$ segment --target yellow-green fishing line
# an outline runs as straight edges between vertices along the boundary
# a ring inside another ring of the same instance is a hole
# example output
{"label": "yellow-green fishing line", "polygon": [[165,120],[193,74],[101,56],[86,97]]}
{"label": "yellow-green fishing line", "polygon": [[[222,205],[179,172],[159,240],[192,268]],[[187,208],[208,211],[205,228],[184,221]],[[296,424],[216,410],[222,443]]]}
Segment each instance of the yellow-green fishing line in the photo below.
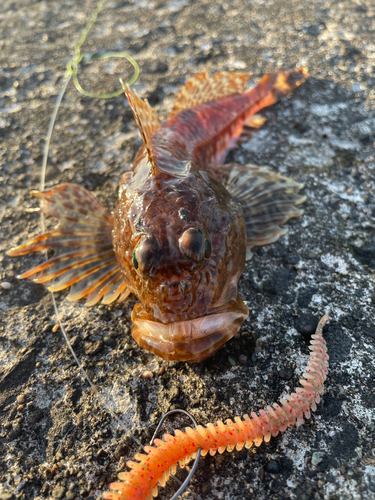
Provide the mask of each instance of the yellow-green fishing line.
{"label": "yellow-green fishing line", "polygon": [[67,64],[67,74],[72,75],[75,86],[79,92],[86,96],[96,98],[110,98],[118,96],[122,93],[122,87],[111,93],[99,94],[87,91],[82,88],[78,79],[78,65],[84,56],[93,60],[101,60],[109,58],[116,58],[114,57],[126,58],[132,65],[134,69],[134,74],[128,83],[126,84],[131,85],[137,80],[139,73],[139,67],[135,60],[130,55],[125,52],[109,52],[96,57],[88,53],[81,54],[81,48],[88,34],[96,20],[98,15],[102,8],[106,0],[100,0],[97,5],[92,15],[90,20],[84,29],[80,38],[75,47],[75,58]]}

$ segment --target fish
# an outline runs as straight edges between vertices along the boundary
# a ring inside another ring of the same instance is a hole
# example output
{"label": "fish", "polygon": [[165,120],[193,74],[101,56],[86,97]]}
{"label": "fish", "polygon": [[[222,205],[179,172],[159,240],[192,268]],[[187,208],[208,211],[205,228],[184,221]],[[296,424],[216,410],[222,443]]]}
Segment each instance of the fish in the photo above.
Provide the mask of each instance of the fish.
{"label": "fish", "polygon": [[283,226],[290,218],[302,215],[301,205],[307,198],[299,192],[303,185],[261,166],[250,164],[224,163],[227,153],[252,131],[261,127],[266,120],[257,112],[274,104],[306,80],[308,74],[305,69],[297,68],[267,74],[254,86],[246,88],[251,75],[247,73],[221,72],[211,77],[204,71],[193,76],[182,89],[168,118],[163,123],[150,104],[127,86],[124,90],[143,141],[130,169],[124,173],[120,183],[117,202],[113,213],[103,206],[94,194],[78,184],[67,183],[41,191],[32,191],[32,195],[41,200],[40,207],[28,210],[57,218],[59,222],[55,228],[9,250],[8,256],[21,256],[32,252],[52,249],[55,253],[48,260],[21,274],[18,278],[29,278],[55,292],[70,288],[67,299],[74,302],[84,299],[86,306],[124,302],[132,292],[139,300],[132,310],[132,336],[140,346],[162,358],[175,361],[200,362],[216,353],[220,347],[235,335],[249,315],[248,307],[238,293],[238,282],[253,247],[273,243],[288,230]]}

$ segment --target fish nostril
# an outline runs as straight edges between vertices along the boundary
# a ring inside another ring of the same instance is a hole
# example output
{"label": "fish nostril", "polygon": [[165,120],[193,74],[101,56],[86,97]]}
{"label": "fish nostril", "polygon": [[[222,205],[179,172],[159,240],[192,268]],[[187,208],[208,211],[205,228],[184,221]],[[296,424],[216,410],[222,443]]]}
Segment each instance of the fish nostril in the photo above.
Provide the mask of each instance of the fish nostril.
{"label": "fish nostril", "polygon": [[192,287],[190,281],[186,280],[182,280],[180,283],[180,288],[181,292],[185,297],[189,293]]}
{"label": "fish nostril", "polygon": [[163,301],[168,301],[172,300],[176,298],[176,292],[178,292],[178,285],[173,284],[165,282],[161,284],[159,288],[161,296]]}

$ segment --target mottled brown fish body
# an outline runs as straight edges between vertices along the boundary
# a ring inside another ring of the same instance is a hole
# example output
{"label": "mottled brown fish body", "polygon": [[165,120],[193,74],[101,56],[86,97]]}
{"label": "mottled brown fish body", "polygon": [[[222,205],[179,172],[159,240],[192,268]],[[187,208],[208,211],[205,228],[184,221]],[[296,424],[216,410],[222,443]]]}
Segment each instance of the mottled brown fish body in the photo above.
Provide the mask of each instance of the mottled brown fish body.
{"label": "mottled brown fish body", "polygon": [[236,288],[252,246],[271,243],[287,231],[282,226],[289,218],[301,215],[302,211],[298,207],[306,198],[298,194],[301,185],[259,166],[251,165],[223,164],[227,152],[238,143],[245,127],[260,128],[266,119],[254,114],[273,103],[304,81],[307,75],[305,70],[296,69],[266,75],[254,89],[243,91],[249,74],[219,73],[210,79],[205,72],[199,73],[188,82],[181,92],[169,118],[162,124],[153,109],[129,89],[125,90],[144,143],[136,157],[132,169],[123,176],[113,217],[98,201],[94,195],[78,185],[66,184],[36,195],[44,201],[40,211],[58,218],[60,223],[55,229],[11,250],[10,255],[19,255],[51,247],[55,249],[55,257],[20,276],[50,285],[49,289],[55,291],[70,287],[69,301],[85,297],[87,306],[101,301],[106,304],[124,300],[132,291],[139,299],[132,312],[132,335],[142,347],[166,359],[197,362],[211,356],[237,332],[248,315],[248,309]]}
{"label": "mottled brown fish body", "polygon": [[[237,282],[243,271],[246,252],[246,229],[241,205],[234,202],[231,196],[223,186],[192,164],[184,177],[174,177],[163,172],[148,178],[140,187],[137,181],[137,164],[131,176],[127,175],[116,206],[113,236],[114,248],[128,286],[134,288],[141,302],[133,310],[132,319],[134,323],[132,334],[139,344],[158,355],[168,359],[191,360],[199,361],[210,355],[235,333],[248,315],[247,307],[237,297]],[[196,231],[202,235],[202,256],[197,252],[188,256],[183,244],[185,237],[189,238]],[[144,240],[152,247],[152,252],[148,253],[144,263],[140,262],[144,251],[139,251]],[[138,252],[138,268],[136,271],[132,258],[134,252]],[[210,248],[209,255],[204,253],[204,245],[208,240]],[[207,320],[201,325],[203,316]]]}

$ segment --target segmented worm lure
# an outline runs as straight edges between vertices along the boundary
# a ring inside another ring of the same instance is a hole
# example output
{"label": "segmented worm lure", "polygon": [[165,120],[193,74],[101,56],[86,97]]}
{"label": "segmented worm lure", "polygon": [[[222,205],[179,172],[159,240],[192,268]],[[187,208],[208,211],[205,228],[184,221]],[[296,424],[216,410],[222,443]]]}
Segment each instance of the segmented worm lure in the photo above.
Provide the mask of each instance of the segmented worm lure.
{"label": "segmented worm lure", "polygon": [[311,352],[309,362],[303,377],[300,382],[303,387],[296,388],[295,392],[280,399],[280,404],[275,403],[262,409],[258,413],[252,412],[250,417],[244,414],[243,419],[235,416],[234,423],[228,419],[225,425],[221,420],[215,425],[210,423],[205,427],[199,426],[194,430],[188,427],[183,432],[175,429],[175,435],[164,434],[163,440],[156,439],[153,446],[144,446],[145,454],[136,454],[135,461],[126,463],[132,470],[128,472],[121,472],[118,476],[121,481],[110,484],[111,491],[104,493],[103,497],[108,500],[128,500],[145,499],[149,500],[158,495],[158,483],[164,487],[171,474],[175,474],[177,462],[182,468],[195,456],[200,448],[202,455],[220,453],[235,449],[240,450],[244,447],[249,448],[253,443],[258,447],[262,441],[268,442],[272,436],[277,436],[279,432],[285,431],[288,427],[299,426],[304,422],[303,417],[310,418],[310,409],[314,411],[324,389],[323,385],[328,371],[328,357],[325,339],[322,335],[322,329],[329,318],[326,314],[320,319],[315,333],[312,337],[309,348]]}

